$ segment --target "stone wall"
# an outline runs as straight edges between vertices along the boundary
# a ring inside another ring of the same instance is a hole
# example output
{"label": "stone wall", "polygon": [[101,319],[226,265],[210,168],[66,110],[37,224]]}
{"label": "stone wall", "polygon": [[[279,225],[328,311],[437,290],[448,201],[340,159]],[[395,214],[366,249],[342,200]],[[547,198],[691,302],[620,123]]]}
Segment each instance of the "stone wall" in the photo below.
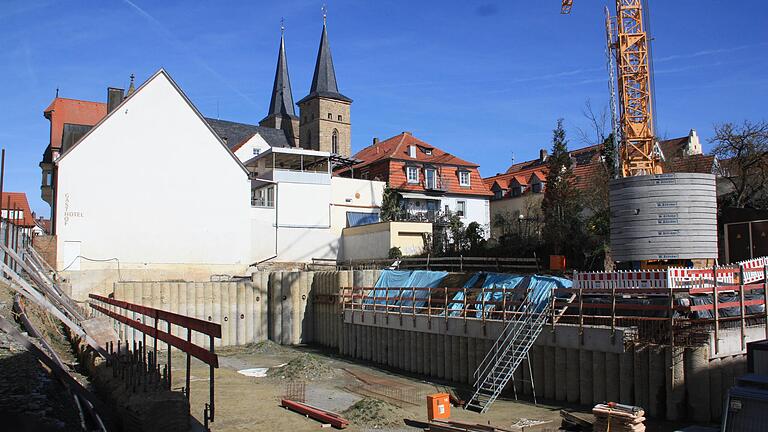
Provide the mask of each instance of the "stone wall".
{"label": "stone wall", "polygon": [[56,265],[57,253],[56,243],[57,239],[55,235],[37,235],[39,236],[34,236],[32,242],[35,249],[48,264],[54,269]]}

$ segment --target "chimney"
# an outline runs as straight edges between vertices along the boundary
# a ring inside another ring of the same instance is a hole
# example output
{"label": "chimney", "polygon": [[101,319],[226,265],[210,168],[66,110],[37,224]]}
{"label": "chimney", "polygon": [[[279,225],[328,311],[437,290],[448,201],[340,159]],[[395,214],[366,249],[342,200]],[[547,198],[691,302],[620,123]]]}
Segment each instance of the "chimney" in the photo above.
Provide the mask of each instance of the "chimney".
{"label": "chimney", "polygon": [[379,142],[379,138],[377,137],[373,137],[372,143],[375,145],[376,144]]}
{"label": "chimney", "polygon": [[412,135],[412,132],[410,131],[403,131],[402,134],[407,135]]}
{"label": "chimney", "polygon": [[539,156],[539,160],[542,162],[546,161],[548,154],[546,149],[540,149]]}
{"label": "chimney", "polygon": [[124,91],[123,89],[108,87],[107,109],[107,113],[111,112],[123,101],[124,97]]}

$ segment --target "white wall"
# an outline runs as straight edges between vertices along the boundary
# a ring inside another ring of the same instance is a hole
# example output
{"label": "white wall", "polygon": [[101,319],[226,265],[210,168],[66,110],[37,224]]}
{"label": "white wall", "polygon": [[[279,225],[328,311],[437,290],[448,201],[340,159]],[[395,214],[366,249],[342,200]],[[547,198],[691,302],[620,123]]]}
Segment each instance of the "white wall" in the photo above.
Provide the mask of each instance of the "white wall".
{"label": "white wall", "polygon": [[[79,242],[79,255],[98,260],[119,258],[121,268],[143,268],[154,265],[182,265],[227,266],[232,269],[245,268],[251,261],[250,182],[243,168],[191,107],[162,70],[153,77],[58,161],[57,222],[59,269],[66,267],[64,245],[69,259],[76,253],[73,244]],[[81,260],[80,269],[97,268],[102,264]]]}
{"label": "white wall", "polygon": [[257,155],[254,149],[255,149],[262,153],[269,149],[270,147],[263,137],[257,133],[252,137],[233,153],[241,162],[245,162],[251,159]]}
{"label": "white wall", "polygon": [[[448,195],[435,198],[440,200],[437,210],[441,211],[445,211],[447,205],[451,212],[455,213],[458,208],[458,201],[465,201],[465,216],[461,219],[465,227],[472,222],[477,222],[484,229],[486,238],[490,236],[490,202],[488,198],[459,195]],[[427,212],[427,199],[405,198],[407,211],[414,212]]]}
{"label": "white wall", "polygon": [[331,220],[332,230],[340,236],[347,223],[346,212],[371,213],[379,213],[383,197],[383,192],[386,185],[386,182],[338,177],[332,177],[331,182],[332,199]]}

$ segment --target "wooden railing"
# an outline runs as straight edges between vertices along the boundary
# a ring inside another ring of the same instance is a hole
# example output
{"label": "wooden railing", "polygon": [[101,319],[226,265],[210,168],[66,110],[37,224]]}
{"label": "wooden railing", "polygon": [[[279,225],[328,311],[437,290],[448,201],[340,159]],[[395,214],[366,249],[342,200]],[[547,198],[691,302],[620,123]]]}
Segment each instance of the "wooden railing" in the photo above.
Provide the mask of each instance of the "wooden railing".
{"label": "wooden railing", "polygon": [[387,268],[398,262],[397,269],[416,269],[458,271],[487,271],[533,273],[539,270],[538,260],[534,258],[473,257],[460,257],[407,257],[399,259],[382,259],[337,261],[333,259],[327,259],[313,258],[312,264],[316,266],[332,266],[338,270],[375,269]]}
{"label": "wooden railing", "polygon": [[[763,323],[768,339],[768,307],[768,265],[761,268],[752,268],[751,272],[762,271],[765,277],[758,283],[745,284],[742,270],[733,283],[718,283],[718,274],[708,280],[716,283],[692,284],[686,287],[643,288],[621,287],[586,288],[579,286],[568,288],[551,288],[548,298],[551,303],[549,323],[554,327],[557,323],[577,324],[582,334],[585,325],[608,326],[614,333],[617,328],[636,327],[648,332],[648,337],[659,343],[667,343],[676,340],[675,329],[691,330],[691,326],[704,330],[714,330],[715,351],[720,352],[718,339],[722,322],[737,322],[741,331],[742,349],[746,349],[746,328],[749,322]],[[363,321],[372,313],[374,321],[380,316],[427,316],[430,320],[434,317],[482,321],[490,320],[504,322],[516,319],[520,313],[515,311],[526,293],[526,288],[391,287],[387,288],[363,287],[348,287],[341,290],[343,310],[351,312],[370,312],[360,316]],[[719,297],[730,292],[739,300],[723,302]],[[750,313],[746,308],[762,305],[761,313]],[[737,316],[726,316],[723,309],[737,309]],[[698,318],[699,313],[709,311],[710,318]],[[694,298],[705,299],[705,304],[693,304]],[[759,298],[745,298],[751,293],[759,294]]]}

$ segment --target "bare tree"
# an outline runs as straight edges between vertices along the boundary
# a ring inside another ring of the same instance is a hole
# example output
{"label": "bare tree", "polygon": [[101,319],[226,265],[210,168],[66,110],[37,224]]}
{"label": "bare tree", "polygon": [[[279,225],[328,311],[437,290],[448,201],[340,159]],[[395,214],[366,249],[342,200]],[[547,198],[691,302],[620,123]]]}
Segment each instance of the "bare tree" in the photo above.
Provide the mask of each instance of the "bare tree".
{"label": "bare tree", "polygon": [[747,120],[741,125],[726,123],[715,126],[715,136],[709,141],[715,145],[712,152],[720,162],[719,171],[719,176],[726,181],[729,188],[726,204],[735,207],[765,208],[768,203],[768,192],[766,188],[768,184],[768,122],[764,121],[753,123]]}
{"label": "bare tree", "polygon": [[582,115],[586,118],[589,123],[588,131],[577,126],[577,133],[579,141],[588,146],[600,144],[604,142],[607,136],[611,133],[610,128],[610,119],[607,106],[603,105],[602,109],[596,113],[589,98],[587,98],[582,109]]}

